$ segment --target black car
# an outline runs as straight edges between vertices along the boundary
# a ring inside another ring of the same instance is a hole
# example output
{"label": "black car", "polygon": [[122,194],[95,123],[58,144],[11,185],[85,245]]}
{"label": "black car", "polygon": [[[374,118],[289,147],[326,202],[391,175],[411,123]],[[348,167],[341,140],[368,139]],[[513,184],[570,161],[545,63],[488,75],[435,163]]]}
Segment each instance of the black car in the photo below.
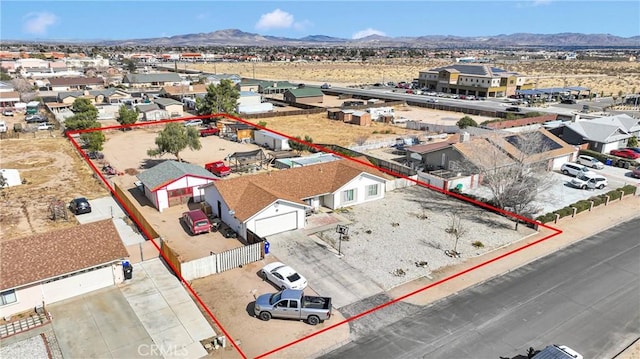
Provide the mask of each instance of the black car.
{"label": "black car", "polygon": [[28,123],[44,123],[48,122],[48,119],[44,116],[36,114],[37,115],[30,115],[25,118],[25,121]]}
{"label": "black car", "polygon": [[104,154],[98,151],[89,151],[85,153],[87,153],[87,157],[90,159],[95,160],[100,159],[104,159]]}
{"label": "black car", "polygon": [[91,207],[87,199],[83,197],[79,197],[72,200],[69,205],[69,210],[76,215],[87,213],[91,213]]}
{"label": "black car", "polygon": [[229,227],[226,227],[221,230],[221,234],[226,238],[237,238],[237,233],[234,231]]}

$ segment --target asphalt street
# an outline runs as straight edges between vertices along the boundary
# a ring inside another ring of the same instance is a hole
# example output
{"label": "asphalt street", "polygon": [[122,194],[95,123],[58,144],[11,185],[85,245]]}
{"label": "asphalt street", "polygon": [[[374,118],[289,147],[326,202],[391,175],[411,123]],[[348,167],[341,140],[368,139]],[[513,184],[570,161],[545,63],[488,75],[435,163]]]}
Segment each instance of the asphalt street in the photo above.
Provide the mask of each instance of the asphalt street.
{"label": "asphalt street", "polygon": [[564,249],[483,284],[468,289],[419,310],[410,316],[366,334],[321,358],[512,358],[525,355],[529,346],[539,350],[549,344],[564,344],[579,352],[586,358],[610,358],[640,337],[640,242],[638,238],[640,223],[636,218],[574,244]]}

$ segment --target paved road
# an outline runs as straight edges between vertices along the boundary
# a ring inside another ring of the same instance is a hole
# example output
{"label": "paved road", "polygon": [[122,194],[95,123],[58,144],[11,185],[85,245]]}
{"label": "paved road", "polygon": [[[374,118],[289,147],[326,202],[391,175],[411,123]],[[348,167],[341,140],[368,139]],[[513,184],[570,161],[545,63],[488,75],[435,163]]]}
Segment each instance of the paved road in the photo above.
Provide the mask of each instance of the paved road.
{"label": "paved road", "polygon": [[610,358],[640,336],[640,245],[638,238],[640,224],[637,218],[572,245],[561,252],[555,253],[498,278],[445,299],[421,310],[412,317],[407,318],[366,335],[322,358],[497,358],[524,355],[530,346],[539,349],[550,343],[566,344],[581,353],[586,358]]}

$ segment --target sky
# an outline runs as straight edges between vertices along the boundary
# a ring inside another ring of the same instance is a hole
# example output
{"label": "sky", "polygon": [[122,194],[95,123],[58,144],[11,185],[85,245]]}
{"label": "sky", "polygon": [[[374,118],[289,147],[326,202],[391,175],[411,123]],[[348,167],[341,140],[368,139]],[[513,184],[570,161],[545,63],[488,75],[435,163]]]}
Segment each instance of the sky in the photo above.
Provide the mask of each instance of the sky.
{"label": "sky", "polygon": [[485,36],[525,32],[543,34],[570,32],[591,34],[602,33],[625,37],[640,36],[640,0],[609,1],[547,0],[464,1],[448,0],[398,1],[394,0],[378,1],[353,0],[349,1],[309,1],[305,0],[285,1],[170,1],[156,0],[126,1],[55,1],[1,0],[0,5],[0,40],[116,40],[167,37],[177,35],[214,32],[218,30],[233,29],[265,35],[299,38],[311,35],[324,35],[342,38],[354,39],[376,34],[391,37],[434,35]]}

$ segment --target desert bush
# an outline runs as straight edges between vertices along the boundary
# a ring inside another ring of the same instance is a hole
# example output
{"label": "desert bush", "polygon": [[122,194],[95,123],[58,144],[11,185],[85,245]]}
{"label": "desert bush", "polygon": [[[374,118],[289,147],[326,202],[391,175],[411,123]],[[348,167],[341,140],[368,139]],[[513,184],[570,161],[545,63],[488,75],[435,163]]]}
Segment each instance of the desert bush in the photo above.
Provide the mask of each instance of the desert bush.
{"label": "desert bush", "polygon": [[601,205],[605,203],[606,199],[604,196],[600,195],[601,196],[595,196],[588,199],[594,202],[594,207]]}
{"label": "desert bush", "polygon": [[547,213],[536,218],[536,220],[544,224],[545,223],[553,222],[555,219],[555,214],[553,213]]}
{"label": "desert bush", "polygon": [[484,244],[480,241],[474,241],[473,243],[472,241],[472,246],[476,248],[480,248],[484,247]]}

